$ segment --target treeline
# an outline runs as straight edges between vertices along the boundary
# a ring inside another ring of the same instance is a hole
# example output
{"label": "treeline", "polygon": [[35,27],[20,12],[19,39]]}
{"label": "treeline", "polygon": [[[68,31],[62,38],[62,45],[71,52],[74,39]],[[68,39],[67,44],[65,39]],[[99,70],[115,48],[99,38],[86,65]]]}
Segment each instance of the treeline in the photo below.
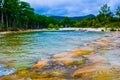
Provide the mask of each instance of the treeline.
{"label": "treeline", "polygon": [[[0,9],[0,11],[1,15],[0,13],[1,19],[0,30],[19,30],[30,29],[34,29],[47,28],[50,23],[55,24],[53,25],[57,24],[57,20],[55,20],[55,19],[51,17],[47,17],[43,15],[41,15],[34,13],[34,9],[32,8],[31,7],[29,3],[17,0],[4,0],[4,3],[3,8]],[[3,14],[3,22],[2,19],[2,12]]]}
{"label": "treeline", "polygon": [[103,5],[99,11],[99,13],[96,17],[96,18],[89,19],[89,18],[83,20],[79,22],[78,21],[73,25],[76,27],[90,27],[97,28],[101,27],[115,29],[120,29],[120,6],[117,7],[119,8],[117,8],[115,13],[111,12],[110,7],[106,4],[104,5]]}
{"label": "treeline", "polygon": [[113,27],[120,28],[120,7],[117,8],[115,16],[110,10],[110,7],[106,4],[102,6],[100,10],[98,16],[97,14],[96,18],[91,18],[85,19],[81,21],[78,21],[72,20],[68,17],[65,18],[61,20],[56,20],[56,19],[52,17],[48,17],[43,15],[37,14],[35,13],[33,7],[32,9],[29,3],[17,0],[4,0],[4,2],[3,7],[1,4],[0,13],[0,31],[10,30],[13,31],[19,30],[34,29],[38,29],[47,28],[51,29],[53,28],[57,29],[65,27],[96,27],[94,28],[103,27]]}

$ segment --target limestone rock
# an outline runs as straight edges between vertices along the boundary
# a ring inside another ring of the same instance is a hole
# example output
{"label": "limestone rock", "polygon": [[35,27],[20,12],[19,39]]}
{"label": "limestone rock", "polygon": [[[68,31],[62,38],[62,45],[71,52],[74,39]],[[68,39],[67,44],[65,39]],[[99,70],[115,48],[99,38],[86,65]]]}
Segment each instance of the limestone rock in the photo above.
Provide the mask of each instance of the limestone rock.
{"label": "limestone rock", "polygon": [[84,55],[88,55],[94,53],[95,51],[93,48],[89,47],[81,47],[80,49],[76,50],[72,50],[71,52],[75,54],[71,54],[73,58],[74,57],[79,57]]}
{"label": "limestone rock", "polygon": [[60,58],[69,56],[71,54],[68,52],[64,53],[61,53],[53,55],[53,58]]}
{"label": "limestone rock", "polygon": [[35,65],[34,64],[32,68],[38,68],[39,69],[50,64],[47,63],[51,60],[49,59],[45,59],[38,61]]}
{"label": "limestone rock", "polygon": [[84,57],[91,61],[91,62],[95,64],[96,63],[100,63],[98,64],[105,63],[107,62],[105,58],[101,56],[96,54],[91,54],[93,55],[84,55]]}
{"label": "limestone rock", "polygon": [[84,64],[86,62],[86,58],[78,57],[80,58],[58,58],[54,60],[58,63],[62,63],[68,66],[77,65]]}
{"label": "limestone rock", "polygon": [[96,69],[96,67],[94,66],[88,66],[77,70],[73,73],[73,77],[81,77],[85,75],[87,75],[95,71]]}

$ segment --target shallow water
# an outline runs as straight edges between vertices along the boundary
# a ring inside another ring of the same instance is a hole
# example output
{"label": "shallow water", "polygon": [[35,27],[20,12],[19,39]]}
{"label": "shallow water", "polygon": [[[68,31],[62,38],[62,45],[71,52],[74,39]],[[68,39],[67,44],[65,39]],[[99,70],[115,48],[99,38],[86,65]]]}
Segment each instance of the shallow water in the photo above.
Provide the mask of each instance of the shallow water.
{"label": "shallow water", "polygon": [[102,56],[106,58],[109,64],[109,65],[114,66],[119,66],[120,68],[120,49],[116,49],[108,51]]}
{"label": "shallow water", "polygon": [[[15,68],[18,70],[22,70],[32,66],[35,62],[41,59],[48,58],[55,54],[72,50],[72,49],[76,49],[82,46],[86,45],[86,44],[98,39],[109,34],[110,33],[96,32],[32,32],[28,33],[22,33],[10,34],[0,35],[0,64],[2,64],[6,66],[4,67]],[[7,69],[3,67],[1,69],[0,67],[1,74],[3,68],[7,70]]]}
{"label": "shallow water", "polygon": [[5,66],[5,65],[0,64],[0,76],[5,76],[13,73],[17,70],[13,68],[8,69],[4,68]]}
{"label": "shallow water", "polygon": [[120,53],[119,55],[120,51],[120,48],[116,49],[118,48],[111,50],[103,52],[101,55],[102,57],[106,59],[107,63],[106,61],[106,64],[103,65],[105,66],[95,67],[99,69],[100,70],[93,73],[93,74],[87,77],[85,77],[87,78],[83,80],[120,80]]}

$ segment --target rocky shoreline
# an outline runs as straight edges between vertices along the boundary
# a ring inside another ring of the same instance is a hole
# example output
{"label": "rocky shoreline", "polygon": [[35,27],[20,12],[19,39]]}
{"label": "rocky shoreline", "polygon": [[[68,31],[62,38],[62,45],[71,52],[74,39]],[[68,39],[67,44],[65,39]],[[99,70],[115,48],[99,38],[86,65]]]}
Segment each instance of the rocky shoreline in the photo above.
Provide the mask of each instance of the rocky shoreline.
{"label": "rocky shoreline", "polygon": [[[120,69],[120,65],[114,65],[111,63],[109,61],[105,56],[104,58],[104,54],[108,54],[107,51],[113,50],[117,49],[120,50],[120,32],[110,32],[112,33],[108,36],[106,36],[99,40],[97,40],[94,42],[88,44],[87,46],[81,47],[79,49],[73,50],[69,52],[64,53],[60,53],[52,56],[52,57],[48,59],[44,59],[39,61],[29,69],[28,70],[20,71],[11,75],[0,78],[2,80],[8,79],[9,77],[9,80],[13,80],[11,79],[17,80],[22,78],[22,79],[26,80],[30,79],[28,80],[70,80],[68,79],[77,80],[111,80],[115,79],[116,80],[120,79]],[[120,55],[120,54],[118,51],[119,55]]]}
{"label": "rocky shoreline", "polygon": [[[113,33],[109,36],[107,36],[101,39],[87,45],[88,46],[82,47],[79,49],[75,50],[65,53],[61,53],[54,55],[51,59],[47,59],[39,61],[38,62],[38,63],[33,66],[33,69],[36,69],[38,71],[42,69],[44,73],[41,74],[47,74],[53,75],[53,73],[52,72],[53,70],[54,73],[54,71],[58,71],[57,73],[61,74],[59,72],[60,71],[61,73],[61,71],[67,74],[68,73],[72,73],[66,76],[69,76],[69,78],[73,78],[78,77],[78,78],[85,75],[93,72],[97,70],[99,70],[100,67],[98,66],[107,67],[102,65],[107,65],[107,62],[105,58],[100,55],[103,52],[107,50],[110,50],[115,49],[120,47],[119,45],[120,43],[120,37],[119,33]],[[45,73],[45,71],[48,71],[48,73],[47,72]],[[51,72],[50,68],[51,70],[52,68],[52,71]],[[58,67],[61,66],[63,67]],[[64,69],[65,67],[65,71]],[[46,69],[43,69],[44,68]],[[69,70],[66,70],[67,69]]]}

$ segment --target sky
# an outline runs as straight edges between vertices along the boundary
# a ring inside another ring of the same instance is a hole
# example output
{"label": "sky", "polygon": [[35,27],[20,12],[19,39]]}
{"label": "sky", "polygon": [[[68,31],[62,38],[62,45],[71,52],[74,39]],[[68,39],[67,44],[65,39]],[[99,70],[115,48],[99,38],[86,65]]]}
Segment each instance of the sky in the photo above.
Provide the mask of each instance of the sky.
{"label": "sky", "polygon": [[108,4],[108,6],[110,6],[112,12],[116,12],[115,11],[119,4],[120,7],[120,0],[21,0],[29,3],[30,3],[31,7],[35,9],[35,12],[42,15],[51,16],[67,16],[71,17],[76,16],[82,16],[86,15],[91,14],[97,15],[99,13],[100,7],[104,4]]}

